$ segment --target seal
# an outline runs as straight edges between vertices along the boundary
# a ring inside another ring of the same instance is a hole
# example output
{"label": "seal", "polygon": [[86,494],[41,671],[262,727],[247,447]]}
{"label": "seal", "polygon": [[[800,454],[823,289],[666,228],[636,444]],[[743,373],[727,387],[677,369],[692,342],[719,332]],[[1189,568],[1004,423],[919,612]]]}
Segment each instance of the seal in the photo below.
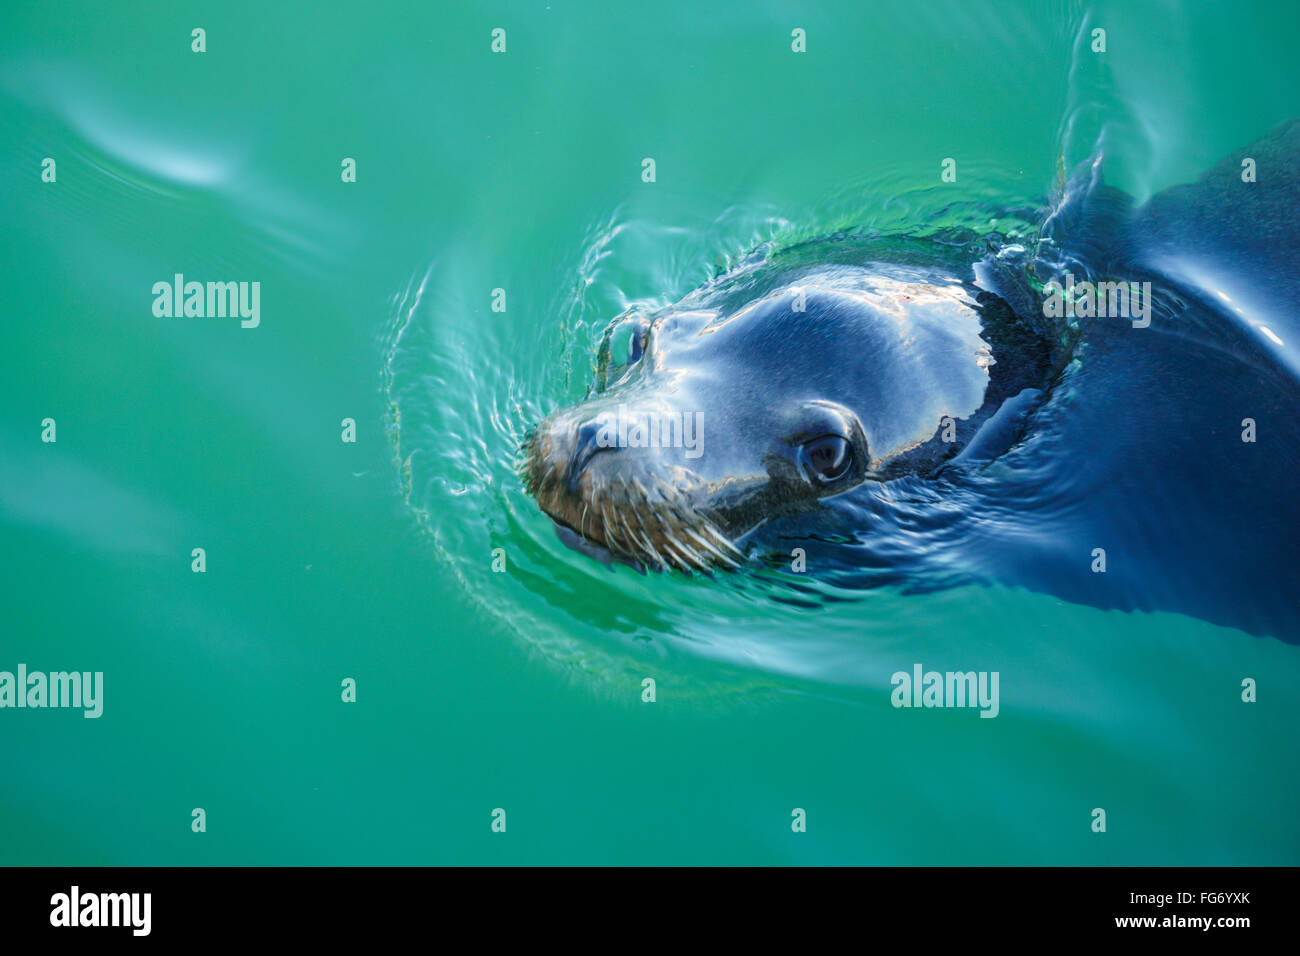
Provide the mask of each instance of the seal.
{"label": "seal", "polygon": [[[618,559],[641,566],[692,571],[739,567],[746,559],[742,539],[767,521],[817,510],[823,501],[865,483],[934,473],[966,449],[991,458],[1019,437],[1007,420],[1022,421],[1025,406],[1040,394],[1053,364],[1050,343],[994,293],[942,267],[881,262],[773,268],[758,279],[750,267],[651,316],[631,311],[610,322],[599,351],[597,388],[584,403],[550,414],[524,442],[524,476],[529,491],[553,521]],[[799,261],[824,259],[818,250],[802,250]],[[995,415],[1005,402],[1015,415]]]}

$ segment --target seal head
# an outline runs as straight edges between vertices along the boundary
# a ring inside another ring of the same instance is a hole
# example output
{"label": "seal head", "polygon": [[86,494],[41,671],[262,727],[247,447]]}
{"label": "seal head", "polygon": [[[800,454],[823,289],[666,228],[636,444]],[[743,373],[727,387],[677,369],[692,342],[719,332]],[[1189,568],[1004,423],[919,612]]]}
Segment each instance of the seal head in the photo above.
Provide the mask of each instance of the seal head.
{"label": "seal head", "polygon": [[628,338],[626,366],[613,366],[618,379],[577,406],[560,410],[541,422],[525,444],[525,477],[529,490],[552,519],[621,559],[651,567],[705,570],[718,565],[736,568],[744,559],[739,541],[764,522],[821,507],[822,501],[868,482],[931,471],[958,451],[989,411],[991,348],[981,334],[981,312],[971,287],[948,274],[881,266],[837,267],[804,275],[736,308],[670,307],[652,318],[629,313],[613,321],[605,336],[600,365],[606,371],[620,335]]}

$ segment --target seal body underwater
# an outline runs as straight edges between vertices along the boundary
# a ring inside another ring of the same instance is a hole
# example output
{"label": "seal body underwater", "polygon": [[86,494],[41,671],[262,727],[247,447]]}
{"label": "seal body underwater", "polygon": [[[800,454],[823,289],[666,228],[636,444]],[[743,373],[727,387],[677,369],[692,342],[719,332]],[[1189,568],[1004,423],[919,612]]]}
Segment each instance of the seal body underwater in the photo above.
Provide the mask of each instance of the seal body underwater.
{"label": "seal body underwater", "polygon": [[[867,483],[929,473],[1004,428],[994,421],[1003,405],[1020,408],[1040,396],[1058,359],[1048,341],[990,291],[939,266],[865,261],[861,265],[817,262],[826,252],[813,243],[773,270],[780,279],[752,282],[727,297],[711,293],[669,308],[653,316],[627,315],[612,322],[602,349],[602,370],[621,372],[617,380],[578,406],[556,412],[537,427],[527,444],[527,483],[544,510],[560,524],[620,558],[654,567],[702,570],[718,564],[735,568],[744,558],[738,542],[765,522],[815,511],[823,500]],[[626,360],[618,367],[612,351],[622,331],[628,340]]]}

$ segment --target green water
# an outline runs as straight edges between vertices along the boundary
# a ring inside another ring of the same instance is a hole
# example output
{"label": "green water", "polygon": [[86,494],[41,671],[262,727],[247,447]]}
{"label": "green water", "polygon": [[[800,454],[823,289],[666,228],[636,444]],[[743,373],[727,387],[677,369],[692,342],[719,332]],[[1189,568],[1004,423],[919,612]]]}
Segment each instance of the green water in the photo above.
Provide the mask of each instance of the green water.
{"label": "green water", "polygon": [[[5,313],[0,363],[0,669],[103,671],[104,716],[90,721],[73,710],[0,709],[0,862],[35,864],[630,863],[1278,864],[1299,862],[1297,647],[1177,615],[1102,611],[1013,587],[965,587],[918,596],[886,590],[803,606],[772,602],[744,581],[704,581],[606,568],[561,546],[518,484],[514,442],[543,411],[584,395],[603,323],[632,302],[672,302],[764,241],[792,242],[856,224],[941,223],[949,201],[985,199],[1033,208],[1108,127],[1115,181],[1140,197],[1183,181],[1300,109],[1297,5],[1198,5],[1176,18],[1166,4],[820,3],[814,8],[669,2],[648,10],[599,4],[375,4],[334,12],[309,4],[9,5],[0,16],[0,186]],[[914,665],[1001,673],[1000,714],[892,708],[889,675]],[[189,279],[261,282],[261,320],[154,317],[152,287],[179,272]],[[941,160],[958,159],[957,193],[938,190]],[[1107,29],[1105,61],[1087,50],[1092,27]],[[1258,681],[1258,702],[1239,700],[1245,677]],[[507,30],[506,53],[490,51],[492,28]],[[206,53],[191,52],[192,28],[206,29]],[[793,28],[806,30],[807,53],[791,52]],[[1107,832],[1091,831],[1093,808],[1106,809]],[[793,808],[807,811],[807,832],[791,831]],[[356,183],[341,181],[343,158],[356,159]],[[356,443],[341,441],[342,419],[356,420]],[[207,832],[192,832],[192,809],[206,810]],[[341,701],[343,679],[356,680],[356,703]]]}

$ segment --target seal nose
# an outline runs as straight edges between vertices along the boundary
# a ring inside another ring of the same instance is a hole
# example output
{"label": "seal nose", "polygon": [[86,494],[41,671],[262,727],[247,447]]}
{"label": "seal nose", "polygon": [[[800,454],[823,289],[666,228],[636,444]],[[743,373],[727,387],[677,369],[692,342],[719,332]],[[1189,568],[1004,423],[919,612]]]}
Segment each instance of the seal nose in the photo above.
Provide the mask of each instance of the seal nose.
{"label": "seal nose", "polygon": [[576,489],[578,480],[582,472],[593,457],[600,452],[617,450],[615,446],[601,443],[598,437],[605,423],[601,416],[584,423],[578,428],[574,451],[569,465],[568,482],[571,489]]}

